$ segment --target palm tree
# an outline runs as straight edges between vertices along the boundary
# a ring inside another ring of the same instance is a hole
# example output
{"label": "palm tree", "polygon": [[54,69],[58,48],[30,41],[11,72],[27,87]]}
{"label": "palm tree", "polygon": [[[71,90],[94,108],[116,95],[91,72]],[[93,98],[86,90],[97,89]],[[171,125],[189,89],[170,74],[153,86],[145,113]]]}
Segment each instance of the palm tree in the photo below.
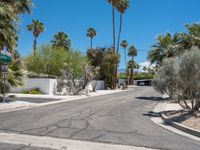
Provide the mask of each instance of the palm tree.
{"label": "palm tree", "polygon": [[134,47],[133,45],[129,47],[128,55],[131,57],[132,66],[131,64],[132,68],[131,66],[131,71],[129,83],[130,85],[133,84],[133,73],[134,75],[133,71],[134,73],[134,68],[135,64],[133,64],[134,60],[134,57],[137,56],[137,51],[135,47],[135,45]]}
{"label": "palm tree", "polygon": [[126,40],[122,40],[121,45],[121,46],[124,50],[124,54],[125,62],[125,68],[127,68],[126,54],[126,49],[128,46],[128,42]]}
{"label": "palm tree", "polygon": [[176,34],[172,36],[170,33],[166,33],[165,35],[159,35],[156,42],[152,47],[148,54],[148,58],[150,59],[151,63],[163,64],[162,63],[163,59],[173,57],[179,55],[181,47],[182,37],[179,33],[176,33]]}
{"label": "palm tree", "polygon": [[109,4],[110,3],[112,6],[112,22],[113,36],[113,47],[115,53],[115,44],[116,40],[115,31],[115,6],[116,8],[119,2],[119,0],[107,0]]}
{"label": "palm tree", "polygon": [[89,37],[91,41],[91,47],[90,47],[92,50],[93,46],[93,39],[96,35],[96,30],[93,28],[88,28],[87,33],[87,37]]}
{"label": "palm tree", "polygon": [[67,51],[70,49],[71,45],[71,41],[68,35],[64,32],[58,32],[58,33],[54,35],[54,39],[51,41],[52,45],[53,46],[58,47],[62,47]]}
{"label": "palm tree", "polygon": [[140,65],[138,64],[136,64],[135,67],[137,70],[137,75],[139,71],[138,70],[140,69]]}
{"label": "palm tree", "polygon": [[118,36],[117,49],[117,54],[119,51],[120,40],[122,29],[123,15],[129,6],[129,0],[120,0],[117,6],[117,9],[120,13],[120,24]]}
{"label": "palm tree", "polygon": [[37,42],[36,40],[40,34],[44,31],[45,28],[43,23],[38,20],[32,20],[32,24],[28,25],[27,24],[27,28],[28,30],[33,32],[34,39],[34,43],[33,48],[35,54]]}
{"label": "palm tree", "polygon": [[18,38],[17,34],[18,30],[18,26],[17,22],[19,19],[19,14],[30,13],[31,11],[32,4],[31,0],[11,0],[7,1],[1,1],[0,4],[0,16],[1,20],[0,25],[0,49],[2,50],[5,48],[11,52],[15,49]]}
{"label": "palm tree", "polygon": [[192,43],[192,45],[200,47],[200,23],[193,23],[195,24],[187,25],[186,26],[186,27],[189,33],[189,36],[192,41],[191,45]]}
{"label": "palm tree", "polygon": [[[15,50],[13,55],[18,55],[19,57],[15,58],[16,57],[13,57],[13,61],[9,64],[8,68],[8,72],[5,84],[7,86],[4,86],[4,84],[3,80],[1,80],[0,81],[0,93],[3,94],[5,90],[5,92],[8,92],[9,91],[9,87],[12,87],[23,86],[23,73],[21,67],[22,69],[22,65],[21,60],[19,55],[20,54],[15,54],[16,51]],[[1,73],[0,72],[0,77],[1,79],[3,78],[3,74]],[[2,99],[2,97],[0,97],[0,102]]]}
{"label": "palm tree", "polygon": [[144,65],[143,70],[146,74],[148,69],[146,66],[145,67]]}

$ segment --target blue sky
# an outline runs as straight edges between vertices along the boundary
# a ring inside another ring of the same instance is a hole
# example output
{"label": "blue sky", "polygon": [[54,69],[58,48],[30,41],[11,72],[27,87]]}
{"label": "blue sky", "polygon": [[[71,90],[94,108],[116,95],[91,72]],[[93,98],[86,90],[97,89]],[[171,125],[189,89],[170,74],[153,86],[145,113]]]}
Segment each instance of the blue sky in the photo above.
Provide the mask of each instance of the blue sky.
{"label": "blue sky", "polygon": [[[18,49],[23,56],[26,56],[32,52],[33,38],[32,33],[26,30],[26,25],[31,23],[33,19],[38,19],[45,24],[46,27],[45,32],[42,33],[38,39],[38,45],[45,43],[49,43],[55,33],[62,31],[66,32],[71,37],[73,49],[79,50],[84,53],[86,52],[89,46],[90,42],[86,35],[86,31],[88,27],[94,27],[97,31],[97,35],[94,41],[94,46],[101,47],[108,47],[112,46],[112,37],[111,6],[104,0],[34,0],[35,6],[32,11],[32,15],[24,15],[20,24],[20,37],[18,45]],[[169,32],[173,33],[178,32],[186,32],[184,25],[187,23],[200,22],[200,13],[199,8],[200,4],[200,0],[130,0],[132,6],[127,11],[124,17],[122,36],[121,39],[126,39],[130,45],[134,44],[138,50],[149,50],[151,45],[155,42],[155,37],[159,34]],[[136,59],[137,63],[147,62],[147,52],[143,51],[139,51]],[[124,68],[124,60],[122,56],[121,61],[120,68]],[[116,23],[120,22],[118,14],[116,17]],[[123,50],[120,51],[123,57]]]}

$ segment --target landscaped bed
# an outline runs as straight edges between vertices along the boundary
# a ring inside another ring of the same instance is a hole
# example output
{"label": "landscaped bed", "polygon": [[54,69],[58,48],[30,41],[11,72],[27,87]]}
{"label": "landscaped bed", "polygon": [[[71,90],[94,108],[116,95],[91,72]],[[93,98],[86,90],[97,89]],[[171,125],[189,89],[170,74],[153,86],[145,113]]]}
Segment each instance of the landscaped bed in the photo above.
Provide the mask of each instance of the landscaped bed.
{"label": "landscaped bed", "polygon": [[182,125],[195,129],[200,131],[200,111],[197,112],[193,114],[188,113],[188,111],[184,110],[174,110],[172,111],[166,111],[164,114],[167,118],[171,120],[181,124]]}

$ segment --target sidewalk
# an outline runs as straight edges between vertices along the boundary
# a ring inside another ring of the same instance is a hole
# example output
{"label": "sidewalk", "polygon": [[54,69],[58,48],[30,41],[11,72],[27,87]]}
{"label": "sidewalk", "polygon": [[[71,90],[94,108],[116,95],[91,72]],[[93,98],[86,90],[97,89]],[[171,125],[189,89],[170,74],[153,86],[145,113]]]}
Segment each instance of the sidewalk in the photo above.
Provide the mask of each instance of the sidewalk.
{"label": "sidewalk", "polygon": [[[169,111],[174,111],[182,110],[182,108],[179,104],[175,103],[169,103],[169,101],[164,101],[162,102],[161,102],[154,108],[153,112],[157,114],[160,114],[159,117],[152,117],[151,120],[158,125],[166,129],[176,133],[190,138],[197,141],[200,141],[200,131],[193,128],[191,128],[180,123],[176,122],[172,120],[166,116],[165,117],[164,112]],[[200,123],[199,121],[198,124]]]}
{"label": "sidewalk", "polygon": [[25,94],[11,93],[7,95],[14,95],[17,97],[12,99],[14,100],[12,101],[11,102],[10,97],[8,102],[4,104],[2,103],[0,103],[0,112],[8,112],[18,110],[26,109],[34,107],[39,107],[48,105],[61,103],[64,102],[72,101],[86,98],[100,96],[104,95],[111,94],[128,91],[132,90],[137,86],[130,86],[128,89],[124,90],[119,89],[113,90],[99,90],[95,92],[90,93],[87,95],[37,95]]}

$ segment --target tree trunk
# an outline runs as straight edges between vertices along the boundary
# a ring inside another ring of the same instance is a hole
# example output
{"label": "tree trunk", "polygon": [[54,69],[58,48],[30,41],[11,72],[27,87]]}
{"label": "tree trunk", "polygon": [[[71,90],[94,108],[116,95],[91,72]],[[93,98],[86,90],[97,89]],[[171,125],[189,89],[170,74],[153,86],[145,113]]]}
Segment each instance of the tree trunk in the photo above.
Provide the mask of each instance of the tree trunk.
{"label": "tree trunk", "polygon": [[91,38],[91,50],[93,47],[93,38]]}
{"label": "tree trunk", "polygon": [[[116,46],[115,40],[116,42],[115,31],[115,8],[113,4],[112,9],[112,19],[113,33],[113,48],[115,55],[116,53],[116,47],[115,44]],[[117,61],[114,65],[113,63],[114,67],[112,78],[111,82],[112,80],[112,89],[115,89],[116,87],[117,73],[117,69],[116,65]]]}
{"label": "tree trunk", "polygon": [[127,69],[127,65],[126,56],[126,49],[124,47],[124,52],[125,64],[125,69]]}
{"label": "tree trunk", "polygon": [[124,14],[120,13],[120,24],[118,37],[117,48],[117,54],[119,52],[120,40],[122,29],[122,23],[123,15]]}
{"label": "tree trunk", "polygon": [[[118,37],[117,46],[116,54],[120,53],[119,52],[120,39],[122,27],[122,18],[123,16],[121,12],[120,17],[120,24]],[[118,70],[117,72],[118,66],[118,62],[116,62],[115,67],[114,80],[113,89],[115,89],[117,84],[117,78]]]}
{"label": "tree trunk", "polygon": [[115,8],[116,7],[112,6],[112,19],[113,33],[113,47],[115,53]]}
{"label": "tree trunk", "polygon": [[133,62],[133,58],[132,56],[132,60],[131,71],[130,78],[129,85],[133,85],[133,76],[134,66]]}
{"label": "tree trunk", "polygon": [[36,36],[34,36],[34,45],[33,46],[34,54],[35,56],[37,42],[36,40]]}

